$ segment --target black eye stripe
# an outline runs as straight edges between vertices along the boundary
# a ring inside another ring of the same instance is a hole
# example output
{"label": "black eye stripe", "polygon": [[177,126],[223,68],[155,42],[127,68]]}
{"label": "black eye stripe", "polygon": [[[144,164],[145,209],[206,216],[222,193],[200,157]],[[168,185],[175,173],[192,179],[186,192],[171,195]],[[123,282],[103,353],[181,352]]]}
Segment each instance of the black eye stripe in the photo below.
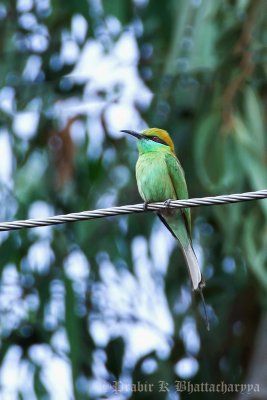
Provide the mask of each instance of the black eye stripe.
{"label": "black eye stripe", "polygon": [[155,142],[160,143],[164,145],[167,145],[167,143],[163,141],[163,140],[156,136],[153,136],[148,138],[152,140]]}
{"label": "black eye stripe", "polygon": [[154,142],[162,144],[168,146],[168,144],[157,136],[148,136],[143,134],[141,135],[143,139],[150,140],[154,141]]}

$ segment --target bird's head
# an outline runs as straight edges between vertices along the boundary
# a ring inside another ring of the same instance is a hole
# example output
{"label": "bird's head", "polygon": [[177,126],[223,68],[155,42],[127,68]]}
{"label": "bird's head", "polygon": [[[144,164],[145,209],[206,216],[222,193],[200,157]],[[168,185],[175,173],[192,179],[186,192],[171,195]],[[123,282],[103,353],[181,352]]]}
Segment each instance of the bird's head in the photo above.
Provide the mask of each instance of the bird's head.
{"label": "bird's head", "polygon": [[149,128],[139,132],[141,133],[129,130],[123,130],[121,131],[129,134],[135,137],[140,141],[140,145],[145,148],[153,150],[159,149],[159,150],[164,148],[164,146],[166,146],[170,149],[172,153],[175,153],[174,145],[172,140],[170,136],[167,131],[157,128]]}

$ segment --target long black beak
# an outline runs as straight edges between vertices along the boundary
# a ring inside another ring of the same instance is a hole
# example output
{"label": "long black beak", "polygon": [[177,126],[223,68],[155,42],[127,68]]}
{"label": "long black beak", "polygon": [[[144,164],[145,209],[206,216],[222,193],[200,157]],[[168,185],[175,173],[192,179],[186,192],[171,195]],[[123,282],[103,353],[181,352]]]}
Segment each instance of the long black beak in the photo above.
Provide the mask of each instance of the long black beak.
{"label": "long black beak", "polygon": [[137,139],[141,139],[142,137],[143,136],[139,133],[131,130],[122,130],[120,131],[131,135],[137,138]]}

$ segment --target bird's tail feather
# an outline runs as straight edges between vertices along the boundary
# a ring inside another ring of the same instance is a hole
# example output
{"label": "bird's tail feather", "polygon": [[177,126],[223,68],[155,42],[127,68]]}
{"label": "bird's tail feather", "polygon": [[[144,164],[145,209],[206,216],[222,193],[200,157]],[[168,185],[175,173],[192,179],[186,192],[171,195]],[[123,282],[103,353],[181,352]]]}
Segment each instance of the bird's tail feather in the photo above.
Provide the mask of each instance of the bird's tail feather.
{"label": "bird's tail feather", "polygon": [[200,289],[205,286],[205,283],[200,270],[199,264],[194,251],[191,245],[191,243],[190,243],[186,246],[182,246],[182,248],[187,264],[192,283],[194,291],[195,290]]}
{"label": "bird's tail feather", "polygon": [[210,330],[210,326],[208,317],[207,312],[204,296],[202,292],[203,287],[205,286],[205,282],[200,270],[200,269],[195,253],[191,244],[191,243],[186,246],[182,246],[182,248],[188,267],[189,273],[191,278],[193,289],[194,290],[199,290],[204,309],[205,319],[206,323],[206,327],[208,331]]}

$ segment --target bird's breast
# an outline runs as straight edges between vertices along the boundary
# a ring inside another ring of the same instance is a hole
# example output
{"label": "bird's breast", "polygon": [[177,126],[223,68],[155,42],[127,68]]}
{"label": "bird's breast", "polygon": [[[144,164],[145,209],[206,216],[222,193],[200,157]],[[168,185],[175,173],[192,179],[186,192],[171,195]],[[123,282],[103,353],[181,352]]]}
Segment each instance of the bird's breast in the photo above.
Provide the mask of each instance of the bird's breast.
{"label": "bird's breast", "polygon": [[175,199],[176,195],[172,183],[165,160],[165,155],[151,152],[152,153],[144,154],[140,155],[136,165],[136,174],[138,189],[140,194],[144,201],[151,202],[164,201],[171,198]]}

